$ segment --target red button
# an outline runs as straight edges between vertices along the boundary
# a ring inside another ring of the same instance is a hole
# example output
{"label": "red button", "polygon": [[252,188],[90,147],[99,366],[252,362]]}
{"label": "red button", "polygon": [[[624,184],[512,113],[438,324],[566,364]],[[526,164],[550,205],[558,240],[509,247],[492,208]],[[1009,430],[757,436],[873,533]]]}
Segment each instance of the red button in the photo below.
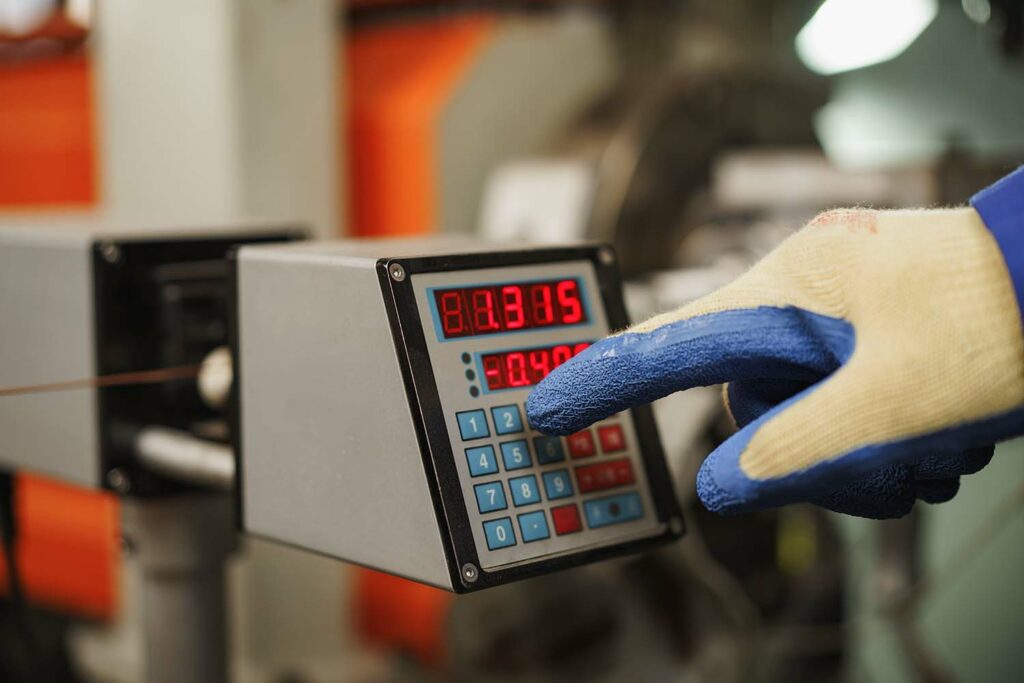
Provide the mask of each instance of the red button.
{"label": "red button", "polygon": [[576,468],[576,475],[579,489],[581,493],[588,493],[594,491],[603,490],[634,483],[634,476],[630,460],[626,459],[598,463]]}
{"label": "red button", "polygon": [[554,527],[557,535],[564,535],[580,531],[582,526],[578,508],[574,503],[566,506],[556,507],[551,510]]}
{"label": "red button", "polygon": [[616,424],[598,428],[598,436],[603,453],[612,453],[625,450],[626,446],[626,442],[621,425]]}
{"label": "red button", "polygon": [[596,454],[596,447],[592,433],[587,429],[567,437],[567,440],[570,453],[573,458],[582,458],[592,456]]}

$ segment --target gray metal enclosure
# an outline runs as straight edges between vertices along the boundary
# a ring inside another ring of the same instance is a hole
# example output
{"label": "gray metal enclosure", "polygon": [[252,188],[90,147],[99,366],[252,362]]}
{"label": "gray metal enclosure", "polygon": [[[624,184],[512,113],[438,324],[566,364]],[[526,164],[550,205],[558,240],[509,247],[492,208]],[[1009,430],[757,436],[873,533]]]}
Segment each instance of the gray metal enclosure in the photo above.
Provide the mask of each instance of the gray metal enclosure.
{"label": "gray metal enclosure", "polygon": [[359,254],[338,245],[296,245],[289,247],[245,247],[238,255],[238,309],[243,527],[249,532],[450,589],[451,581],[414,425],[375,267],[377,258],[371,249]]}
{"label": "gray metal enclosure", "polygon": [[[95,370],[91,237],[82,232],[34,228],[30,230],[0,229],[0,387],[44,384],[93,377]],[[0,399],[0,462],[4,467],[33,471],[90,487],[99,485],[100,469],[96,389],[79,389],[68,391],[19,395]]]}

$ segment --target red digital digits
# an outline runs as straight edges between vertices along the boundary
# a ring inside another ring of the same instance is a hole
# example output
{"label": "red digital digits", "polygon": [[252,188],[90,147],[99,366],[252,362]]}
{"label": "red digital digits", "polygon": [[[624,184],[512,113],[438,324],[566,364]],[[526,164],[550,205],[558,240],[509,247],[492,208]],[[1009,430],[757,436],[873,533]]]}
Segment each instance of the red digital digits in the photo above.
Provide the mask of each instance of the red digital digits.
{"label": "red digital digits", "polygon": [[[433,292],[444,338],[466,337],[502,332],[584,323],[587,319],[578,281],[574,278],[565,280],[442,290]],[[529,367],[530,361],[526,358],[524,367]]]}
{"label": "red digital digits", "polygon": [[573,345],[565,344],[542,348],[507,351],[493,354],[485,354],[481,357],[487,389],[493,391],[510,388],[528,387],[536,385],[557,367],[587,348],[590,344],[585,342]]}
{"label": "red digital digits", "polygon": [[502,286],[502,306],[504,314],[506,330],[522,329],[526,323],[525,309],[524,308],[522,287],[513,285]]}
{"label": "red digital digits", "polygon": [[440,309],[442,325],[446,336],[462,336],[465,332],[465,318],[462,305],[462,298],[459,291],[446,291],[437,294],[437,302]]}

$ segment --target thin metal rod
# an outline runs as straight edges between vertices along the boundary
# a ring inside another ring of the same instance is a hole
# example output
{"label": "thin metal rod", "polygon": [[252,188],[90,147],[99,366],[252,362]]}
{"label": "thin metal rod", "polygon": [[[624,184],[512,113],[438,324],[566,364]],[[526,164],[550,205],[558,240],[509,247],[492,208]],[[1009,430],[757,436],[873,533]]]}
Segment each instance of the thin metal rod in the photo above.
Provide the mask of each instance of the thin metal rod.
{"label": "thin metal rod", "polygon": [[139,462],[150,470],[173,479],[201,485],[224,491],[231,491],[234,487],[236,465],[234,451],[228,446],[203,440],[185,432],[163,427],[149,426],[139,431],[134,440],[134,449]]}

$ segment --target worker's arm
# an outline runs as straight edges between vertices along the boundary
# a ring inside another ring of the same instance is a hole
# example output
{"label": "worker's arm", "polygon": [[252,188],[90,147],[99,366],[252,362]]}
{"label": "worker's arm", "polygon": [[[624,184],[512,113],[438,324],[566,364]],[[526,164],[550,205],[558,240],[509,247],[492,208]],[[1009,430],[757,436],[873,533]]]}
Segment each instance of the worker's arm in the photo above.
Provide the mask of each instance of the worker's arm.
{"label": "worker's arm", "polygon": [[691,387],[727,383],[726,400],[740,430],[707,458],[697,478],[698,494],[709,509],[726,513],[807,501],[850,514],[881,518],[906,515],[916,499],[939,503],[955,496],[961,475],[977,471],[989,461],[994,443],[1024,433],[1024,339],[1021,310],[1024,299],[1024,172],[1023,168],[972,199],[973,208],[912,211],[836,210],[819,216],[730,285],[698,301],[604,339],[553,372],[529,397],[529,421],[545,432],[567,434],[623,409]]}

